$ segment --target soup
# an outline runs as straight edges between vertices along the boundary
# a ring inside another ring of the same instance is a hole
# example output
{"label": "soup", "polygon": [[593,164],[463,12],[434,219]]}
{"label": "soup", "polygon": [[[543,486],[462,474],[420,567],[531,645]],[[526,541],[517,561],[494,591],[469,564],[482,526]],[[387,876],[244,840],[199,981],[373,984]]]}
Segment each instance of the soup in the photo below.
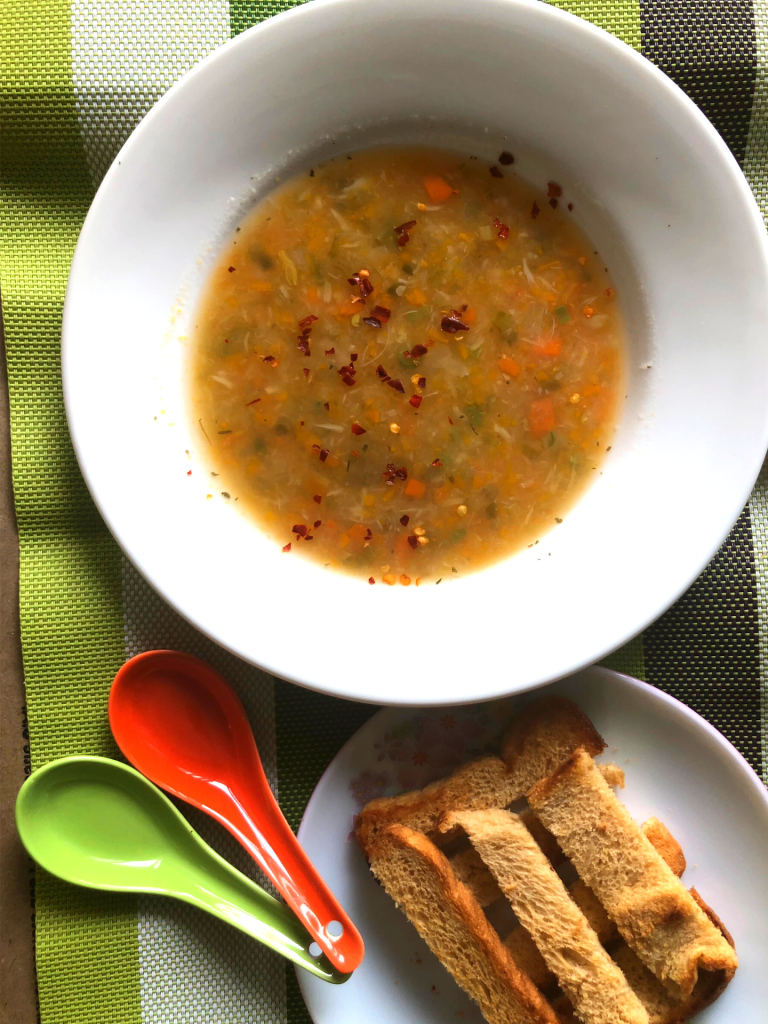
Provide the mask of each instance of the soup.
{"label": "soup", "polygon": [[191,365],[191,395],[196,425],[210,462],[212,498],[236,502],[290,557],[303,556],[376,584],[441,583],[532,546],[559,522],[597,474],[614,429],[623,379],[623,334],[615,287],[595,248],[573,222],[567,197],[555,181],[541,192],[514,175],[512,154],[502,153],[496,163],[427,148],[380,148],[343,156],[293,178],[261,200],[230,238],[211,273],[197,313]]}

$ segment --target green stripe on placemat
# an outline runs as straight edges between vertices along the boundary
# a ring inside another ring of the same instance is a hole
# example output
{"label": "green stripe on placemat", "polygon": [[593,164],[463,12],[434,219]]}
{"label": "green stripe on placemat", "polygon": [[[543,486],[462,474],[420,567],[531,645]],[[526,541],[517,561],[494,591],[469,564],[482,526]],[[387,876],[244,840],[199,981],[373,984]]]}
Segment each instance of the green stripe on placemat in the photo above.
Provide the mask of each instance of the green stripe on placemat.
{"label": "green stripe on placemat", "polygon": [[[93,194],[81,147],[72,90],[69,41],[70,7],[61,1],[36,4],[7,0],[0,7],[0,44],[3,48],[3,188],[0,218],[2,290],[11,404],[14,484],[20,543],[20,603],[32,767],[68,753],[114,754],[105,711],[109,683],[123,659],[123,636],[119,589],[119,552],[87,493],[76,464],[65,423],[59,361],[60,323],[67,276],[76,238]],[[40,870],[37,875],[36,914],[37,961],[41,1014],[44,1024],[85,1021],[103,1024],[133,1024],[140,1020],[135,899],[131,897],[92,892],[69,886]]]}

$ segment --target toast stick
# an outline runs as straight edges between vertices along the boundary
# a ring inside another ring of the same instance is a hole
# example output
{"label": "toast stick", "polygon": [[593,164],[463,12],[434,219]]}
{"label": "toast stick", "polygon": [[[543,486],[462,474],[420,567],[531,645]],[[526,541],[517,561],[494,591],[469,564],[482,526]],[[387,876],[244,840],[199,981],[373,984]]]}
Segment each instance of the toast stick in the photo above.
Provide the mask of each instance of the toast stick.
{"label": "toast stick", "polygon": [[457,825],[463,828],[509,901],[519,920],[532,937],[548,967],[553,972],[584,1024],[648,1024],[648,1015],[622,973],[606,952],[597,935],[567,891],[562,881],[517,815],[503,809],[452,812],[441,819],[438,827],[448,829]]}
{"label": "toast stick", "polygon": [[392,825],[381,830],[368,850],[371,870],[460,986],[477,1002],[489,1024],[557,1024],[557,1019],[550,1005],[530,980],[518,967],[468,889],[457,880],[445,855],[423,834],[402,825]]}
{"label": "toast stick", "polygon": [[724,971],[730,980],[739,962],[733,949],[645,836],[606,783],[587,751],[578,749],[551,776],[534,785],[527,795],[530,805],[553,834],[585,883],[591,888],[617,926],[621,935],[655,976],[679,999],[692,993],[701,971]]}

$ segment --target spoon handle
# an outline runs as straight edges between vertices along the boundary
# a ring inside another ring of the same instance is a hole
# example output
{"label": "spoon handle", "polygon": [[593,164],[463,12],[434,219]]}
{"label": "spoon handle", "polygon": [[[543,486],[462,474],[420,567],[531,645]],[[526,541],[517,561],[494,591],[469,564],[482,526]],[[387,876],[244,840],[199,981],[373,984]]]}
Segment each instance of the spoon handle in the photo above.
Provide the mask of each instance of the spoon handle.
{"label": "spoon handle", "polygon": [[205,866],[192,871],[184,871],[174,888],[173,896],[200,908],[249,935],[316,976],[334,985],[348,981],[349,975],[336,969],[323,954],[314,956],[308,950],[314,939],[289,909],[228,863],[210,848],[206,846]]}
{"label": "spoon handle", "polygon": [[257,777],[247,792],[232,793],[235,813],[223,822],[249,852],[273,883],[334,966],[344,973],[353,971],[362,960],[364,952],[363,941],[357,929],[318,873],[291,830],[272,792],[254,747],[255,760],[250,769]]}

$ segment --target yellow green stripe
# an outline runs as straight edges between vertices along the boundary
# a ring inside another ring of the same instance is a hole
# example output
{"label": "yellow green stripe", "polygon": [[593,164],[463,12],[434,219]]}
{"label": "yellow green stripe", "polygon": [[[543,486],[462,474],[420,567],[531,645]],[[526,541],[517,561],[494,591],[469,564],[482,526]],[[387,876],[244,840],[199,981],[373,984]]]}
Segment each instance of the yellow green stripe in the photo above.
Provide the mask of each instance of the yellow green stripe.
{"label": "yellow green stripe", "polygon": [[[33,769],[67,752],[113,754],[106,715],[108,685],[123,657],[123,633],[119,589],[119,552],[91,501],[77,467],[65,424],[59,359],[61,314],[71,256],[93,193],[80,142],[70,71],[70,7],[60,0],[6,0],[0,7],[0,51],[2,62],[2,204],[0,208],[0,259],[9,379],[14,484],[20,540],[20,607]],[[41,871],[37,879],[37,958],[42,1024],[97,1021],[101,1024],[137,1024],[140,1020],[137,920],[134,900],[70,887]]]}

